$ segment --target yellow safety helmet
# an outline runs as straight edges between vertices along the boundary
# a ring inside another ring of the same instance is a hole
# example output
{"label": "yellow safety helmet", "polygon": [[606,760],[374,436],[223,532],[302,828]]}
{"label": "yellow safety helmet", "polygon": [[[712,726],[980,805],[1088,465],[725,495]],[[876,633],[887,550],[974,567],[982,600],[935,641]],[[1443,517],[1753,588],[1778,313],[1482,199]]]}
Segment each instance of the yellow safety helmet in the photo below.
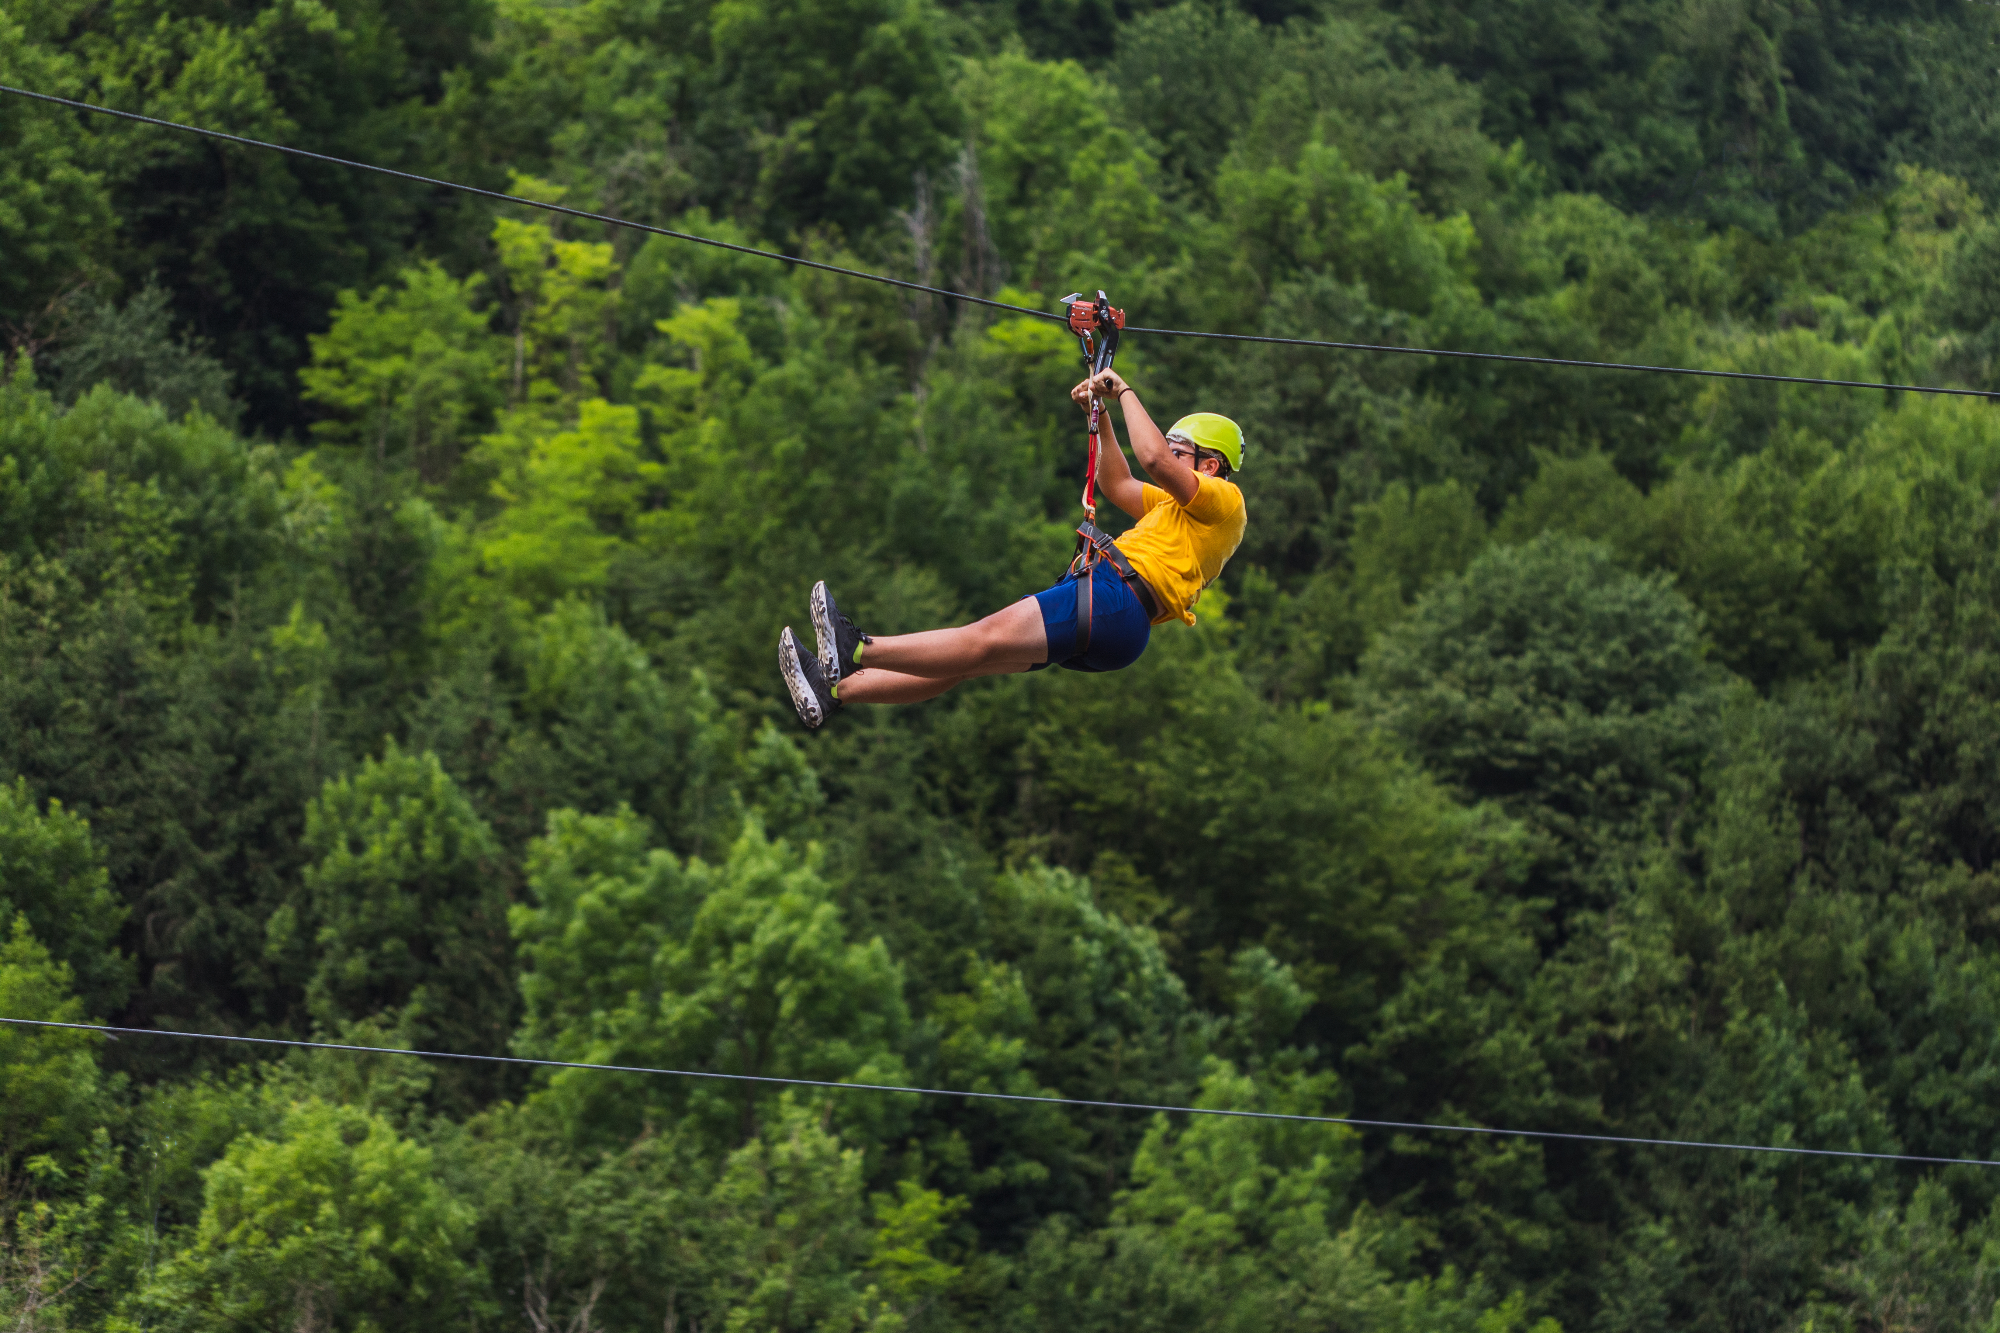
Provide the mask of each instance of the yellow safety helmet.
{"label": "yellow safety helmet", "polygon": [[1243,466],[1244,440],[1241,429],[1233,420],[1215,413],[1197,412],[1183,417],[1175,423],[1166,434],[1168,438],[1219,454],[1234,471]]}

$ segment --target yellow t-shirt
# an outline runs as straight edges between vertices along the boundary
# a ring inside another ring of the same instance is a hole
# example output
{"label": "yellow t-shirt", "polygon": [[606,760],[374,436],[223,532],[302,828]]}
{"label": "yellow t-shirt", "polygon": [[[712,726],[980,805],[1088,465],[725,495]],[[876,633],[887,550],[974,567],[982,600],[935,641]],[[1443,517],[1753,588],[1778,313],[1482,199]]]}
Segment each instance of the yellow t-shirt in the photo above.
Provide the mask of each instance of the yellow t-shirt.
{"label": "yellow t-shirt", "polygon": [[1214,580],[1240,544],[1248,522],[1243,494],[1235,484],[1199,473],[1197,493],[1186,506],[1177,503],[1167,491],[1150,484],[1143,485],[1144,512],[1132,529],[1116,539],[1115,543],[1164,604],[1154,624],[1178,617],[1190,626],[1196,623],[1191,607],[1203,588]]}

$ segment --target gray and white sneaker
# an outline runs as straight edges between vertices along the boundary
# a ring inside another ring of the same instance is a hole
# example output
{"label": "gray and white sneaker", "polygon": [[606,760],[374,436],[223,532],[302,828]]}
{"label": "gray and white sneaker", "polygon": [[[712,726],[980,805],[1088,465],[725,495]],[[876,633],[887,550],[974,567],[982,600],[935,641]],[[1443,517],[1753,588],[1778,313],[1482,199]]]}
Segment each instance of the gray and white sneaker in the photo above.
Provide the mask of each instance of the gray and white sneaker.
{"label": "gray and white sneaker", "polygon": [[811,613],[816,634],[818,659],[822,674],[829,683],[842,680],[860,668],[855,658],[860,645],[873,642],[871,637],[863,633],[845,616],[839,612],[823,580],[815,583],[810,598]]}
{"label": "gray and white sneaker", "polygon": [[802,653],[789,625],[781,633],[779,649],[780,667],[800,719],[808,729],[819,729],[839,706],[817,660]]}

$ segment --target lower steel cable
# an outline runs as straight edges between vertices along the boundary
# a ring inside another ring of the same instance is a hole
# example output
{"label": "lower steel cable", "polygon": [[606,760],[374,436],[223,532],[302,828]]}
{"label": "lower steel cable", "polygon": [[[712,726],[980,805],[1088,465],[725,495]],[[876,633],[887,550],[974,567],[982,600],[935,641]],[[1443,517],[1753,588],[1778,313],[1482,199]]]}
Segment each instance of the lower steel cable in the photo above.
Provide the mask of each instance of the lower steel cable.
{"label": "lower steel cable", "polygon": [[[875,273],[854,269],[432,177],[2,84],[0,93],[362,171],[633,230],[728,250],[1045,320],[1064,322],[1063,315]],[[1562,367],[1594,370],[1676,375],[1837,388],[1867,389],[1989,399],[2000,398],[2000,392],[1966,388],[1860,381],[1684,367],[1583,360],[1516,354],[1195,331],[1134,326],[1124,331],[1151,335]]]}
{"label": "lower steel cable", "polygon": [[158,1037],[440,1060],[457,1060],[535,1068],[584,1070],[769,1085],[1047,1105],[1071,1108],[1192,1115],[1319,1124],[1358,1128],[1586,1142],[1623,1145],[1888,1161],[1901,1163],[1993,1167],[2000,1161],[1830,1149],[1416,1122],[1060,1097],[1052,1096],[811,1079],[385,1047],[326,1042],[0,1017],[0,1025],[71,1030],[110,1036]]}

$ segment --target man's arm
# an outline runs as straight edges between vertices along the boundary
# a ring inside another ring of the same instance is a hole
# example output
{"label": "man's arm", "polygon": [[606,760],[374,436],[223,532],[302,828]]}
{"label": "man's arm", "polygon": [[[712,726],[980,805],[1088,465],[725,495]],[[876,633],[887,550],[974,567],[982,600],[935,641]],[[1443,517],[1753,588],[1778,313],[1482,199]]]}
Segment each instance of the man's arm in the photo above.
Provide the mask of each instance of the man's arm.
{"label": "man's arm", "polygon": [[[1101,442],[1097,478],[1098,490],[1117,507],[1135,519],[1142,516],[1145,509],[1142,483],[1133,476],[1117,437],[1110,412],[1105,410],[1100,417]],[[1087,414],[1092,390],[1092,383],[1086,379],[1072,390],[1072,397]]]}
{"label": "man's arm", "polygon": [[1141,517],[1145,510],[1143,484],[1133,476],[1111,420],[1111,415],[1107,410],[1099,420],[1103,437],[1100,450],[1097,484],[1104,496],[1120,509],[1135,519]]}
{"label": "man's arm", "polygon": [[[1191,459],[1185,462],[1173,456],[1164,435],[1150,417],[1135,391],[1116,372],[1108,371],[1096,380],[1095,389],[1106,401],[1117,400],[1132,440],[1134,454],[1157,485],[1183,506],[1193,502],[1200,484]],[[1136,516],[1139,512],[1114,497],[1114,502]],[[1129,481],[1130,475],[1120,451],[1119,466]],[[1105,464],[1100,460],[1100,477]],[[1106,485],[1107,496],[1113,493]]]}

